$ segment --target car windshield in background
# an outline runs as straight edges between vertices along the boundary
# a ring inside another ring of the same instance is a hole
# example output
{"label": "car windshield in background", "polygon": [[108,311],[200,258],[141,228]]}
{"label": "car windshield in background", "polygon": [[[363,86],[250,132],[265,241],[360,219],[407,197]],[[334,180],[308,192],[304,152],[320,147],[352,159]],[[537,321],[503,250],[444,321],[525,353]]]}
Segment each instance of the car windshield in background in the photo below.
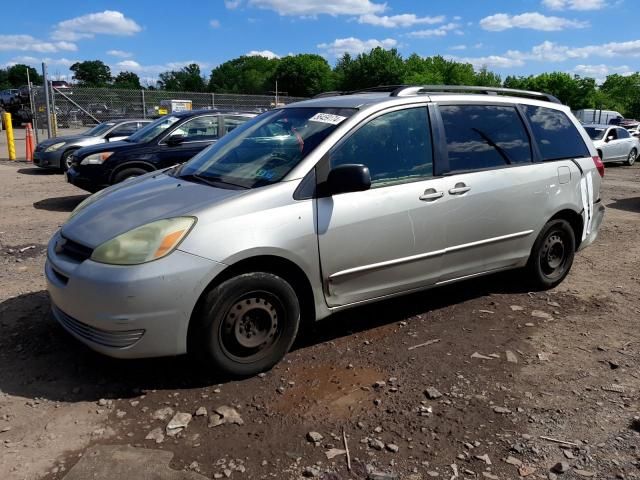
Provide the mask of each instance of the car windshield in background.
{"label": "car windshield in background", "polygon": [[601,140],[603,137],[606,130],[606,128],[596,127],[585,127],[585,129],[588,134],[592,140]]}
{"label": "car windshield in background", "polygon": [[346,119],[355,113],[356,109],[332,108],[286,108],[266,113],[240,126],[184,165],[176,174],[180,177],[214,185],[225,184],[243,188],[254,188],[278,182],[312,151]]}
{"label": "car windshield in background", "polygon": [[115,123],[110,122],[106,122],[97,125],[88,130],[83,133],[84,136],[99,136],[101,135],[110,129],[115,126]]}
{"label": "car windshield in background", "polygon": [[164,116],[145,126],[127,138],[125,141],[137,143],[145,143],[155,138],[168,128],[179,120],[179,118],[174,116]]}

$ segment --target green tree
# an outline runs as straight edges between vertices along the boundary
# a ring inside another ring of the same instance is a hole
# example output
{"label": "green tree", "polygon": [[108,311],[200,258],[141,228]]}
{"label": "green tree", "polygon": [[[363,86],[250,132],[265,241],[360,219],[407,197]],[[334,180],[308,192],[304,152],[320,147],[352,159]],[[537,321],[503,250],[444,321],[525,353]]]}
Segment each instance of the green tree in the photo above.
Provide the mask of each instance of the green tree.
{"label": "green tree", "polygon": [[502,85],[501,77],[497,74],[488,70],[486,66],[483,66],[480,70],[475,73],[475,85],[482,86],[501,87]]}
{"label": "green tree", "polygon": [[160,87],[166,90],[177,91],[202,92],[206,90],[205,81],[201,74],[199,65],[195,64],[190,64],[177,71],[169,71],[160,74],[158,83]]}
{"label": "green tree", "polygon": [[242,56],[223,63],[212,70],[209,82],[209,91],[220,93],[264,94],[275,89],[275,85],[273,83],[275,71],[280,61],[279,59],[271,59],[260,56]]}
{"label": "green tree", "polygon": [[11,88],[18,88],[24,85],[27,85],[27,69],[29,72],[29,78],[33,85],[40,85],[42,82],[42,77],[38,73],[35,68],[22,64],[16,64],[7,68],[6,72],[7,80]]}
{"label": "green tree", "polygon": [[136,73],[126,71],[122,71],[114,78],[113,85],[115,88],[130,89],[141,89],[140,78]]}
{"label": "green tree", "polygon": [[81,86],[90,87],[105,87],[112,81],[110,68],[100,60],[92,60],[90,61],[77,62],[71,65],[70,69],[74,74],[74,78]]}
{"label": "green tree", "polygon": [[618,74],[609,75],[600,88],[604,98],[608,101],[608,107],[618,111],[626,117],[635,118],[640,118],[640,73],[636,73],[626,76]]}
{"label": "green tree", "polygon": [[472,85],[476,84],[476,76],[472,64],[457,62],[453,60],[448,60],[443,57],[438,55],[424,58],[414,54],[408,58],[406,63],[407,71],[404,81],[409,84],[426,85],[433,84],[456,85]]}
{"label": "green tree", "polygon": [[397,85],[403,83],[405,75],[405,65],[403,59],[396,49],[386,50],[380,47],[376,47],[368,53],[361,53],[355,59],[351,59],[346,53],[338,63],[339,72],[337,77],[341,83],[337,86],[342,90],[355,90],[384,85]]}
{"label": "green tree", "polygon": [[303,96],[308,97],[322,92],[331,90],[333,87],[333,73],[328,63],[323,57],[313,54],[300,54],[300,55],[284,57],[279,62],[275,70],[273,83],[278,80],[279,90],[285,91],[292,96]]}
{"label": "green tree", "polygon": [[11,86],[9,82],[8,77],[7,70],[5,69],[0,69],[0,90],[2,90],[10,88]]}
{"label": "green tree", "polygon": [[597,106],[595,105],[596,85],[595,80],[591,78],[585,78],[575,75],[573,76],[563,72],[551,72],[525,77],[518,77],[510,76],[505,79],[504,86],[508,88],[512,88],[536,91],[548,93],[554,95],[563,103],[570,106],[572,109],[593,108]]}

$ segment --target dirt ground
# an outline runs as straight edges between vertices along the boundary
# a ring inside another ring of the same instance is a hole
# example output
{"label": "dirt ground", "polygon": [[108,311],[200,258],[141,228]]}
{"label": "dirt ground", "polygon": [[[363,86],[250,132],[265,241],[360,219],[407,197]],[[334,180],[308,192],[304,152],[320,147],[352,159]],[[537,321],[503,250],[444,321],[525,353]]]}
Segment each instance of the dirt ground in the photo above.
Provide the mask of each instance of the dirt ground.
{"label": "dirt ground", "polygon": [[[209,478],[255,479],[316,477],[326,479],[472,479],[556,478],[640,479],[640,167],[609,166],[601,194],[608,209],[598,242],[578,255],[570,275],[562,285],[551,292],[526,292],[514,273],[488,277],[349,311],[322,322],[300,339],[286,359],[269,373],[242,381],[226,381],[200,369],[187,358],[119,362],[96,354],[76,342],[51,320],[43,273],[46,242],[85,194],[64,182],[62,175],[0,161],[0,479],[62,479],[90,445],[123,444],[173,451],[172,469],[197,471]],[[194,415],[188,426],[174,437],[166,436],[165,427],[176,411]],[[227,423],[208,427],[218,409]],[[349,447],[351,472],[348,468],[344,449],[343,431]],[[195,415],[203,406],[209,415]]]}

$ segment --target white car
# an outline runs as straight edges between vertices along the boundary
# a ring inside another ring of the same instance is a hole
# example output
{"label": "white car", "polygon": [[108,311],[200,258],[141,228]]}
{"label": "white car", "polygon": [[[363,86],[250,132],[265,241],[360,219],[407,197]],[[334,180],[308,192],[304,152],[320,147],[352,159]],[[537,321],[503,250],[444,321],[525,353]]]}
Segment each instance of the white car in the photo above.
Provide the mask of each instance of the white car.
{"label": "white car", "polygon": [[612,162],[623,162],[629,166],[634,164],[640,150],[640,143],[638,138],[634,137],[624,128],[613,125],[585,125],[584,127],[591,138],[603,163]]}

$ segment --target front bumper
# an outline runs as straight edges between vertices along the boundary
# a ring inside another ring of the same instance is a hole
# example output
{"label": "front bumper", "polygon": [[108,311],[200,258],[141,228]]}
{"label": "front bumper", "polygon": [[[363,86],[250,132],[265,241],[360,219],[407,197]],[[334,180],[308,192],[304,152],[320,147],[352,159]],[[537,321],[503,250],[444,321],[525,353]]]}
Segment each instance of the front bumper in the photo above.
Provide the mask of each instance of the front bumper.
{"label": "front bumper", "polygon": [[188,325],[194,308],[200,296],[212,279],[224,269],[224,265],[178,250],[159,260],[136,266],[113,266],[86,260],[80,262],[55,252],[55,246],[59,236],[56,232],[49,245],[45,271],[54,317],[73,336],[94,350],[116,358],[141,358],[178,355],[186,353]]}
{"label": "front bumper", "polygon": [[66,176],[67,182],[89,192],[93,193],[109,186],[109,184],[104,173],[104,167],[101,165],[97,165],[79,166],[78,164],[74,164],[66,171]]}
{"label": "front bumper", "polygon": [[37,166],[43,168],[61,168],[61,160],[62,152],[60,151],[47,152],[43,150],[41,151],[34,151],[33,158],[33,163]]}

